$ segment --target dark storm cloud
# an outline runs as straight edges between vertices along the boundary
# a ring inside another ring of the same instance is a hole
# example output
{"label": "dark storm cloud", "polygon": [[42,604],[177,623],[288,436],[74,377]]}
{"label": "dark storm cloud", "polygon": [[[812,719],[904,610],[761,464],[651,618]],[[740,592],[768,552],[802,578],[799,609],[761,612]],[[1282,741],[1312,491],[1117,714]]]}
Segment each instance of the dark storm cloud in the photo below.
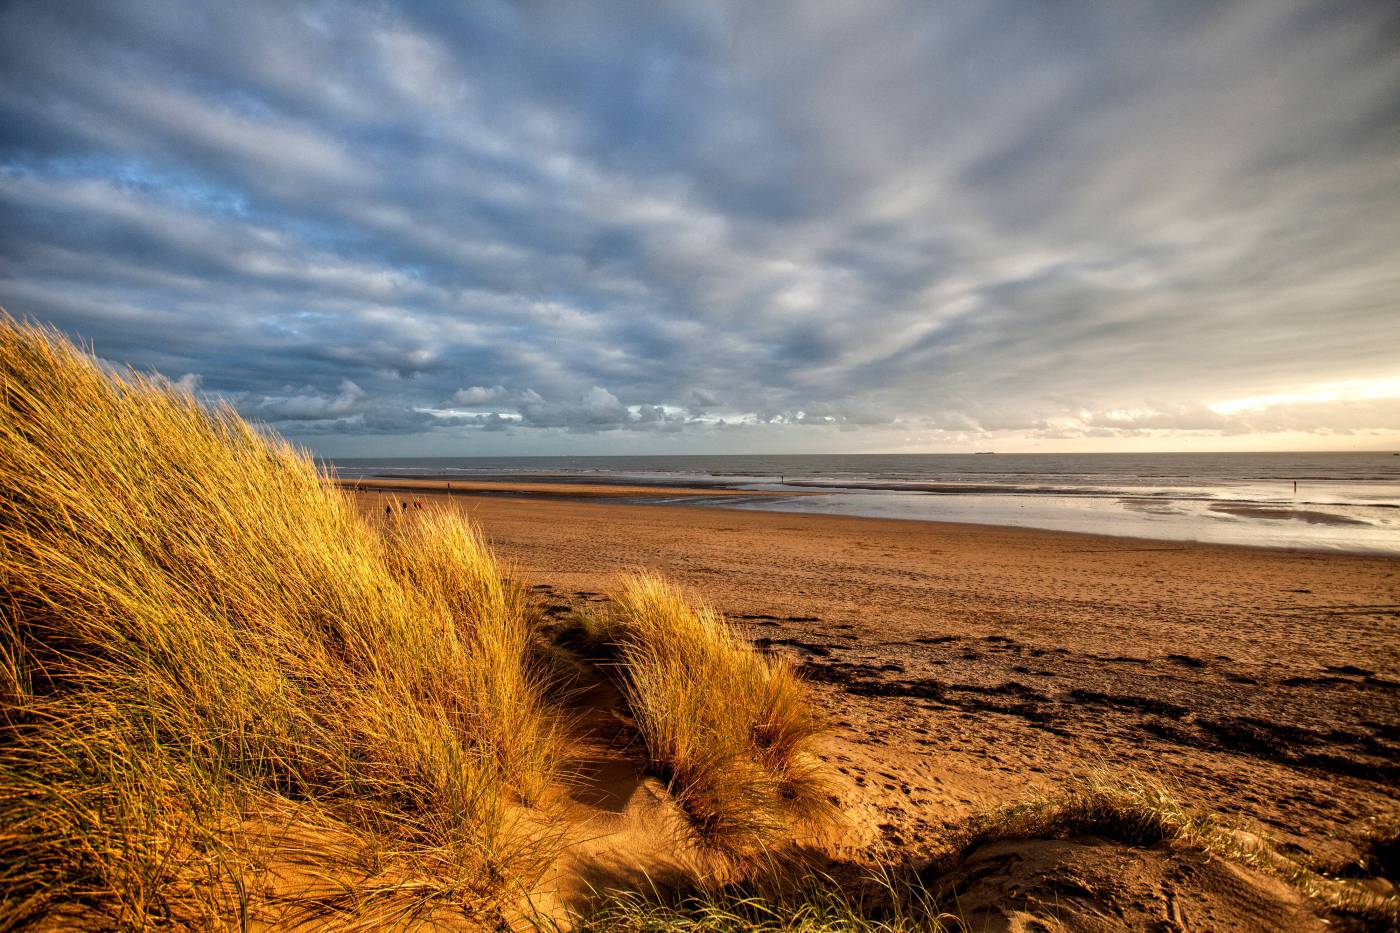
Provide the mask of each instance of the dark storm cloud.
{"label": "dark storm cloud", "polygon": [[103,357],[157,370],[327,449],[354,450],[356,435],[402,435],[394,450],[471,450],[483,430],[517,443],[568,432],[701,438],[735,425],[780,447],[798,429],[917,433],[925,441],[1003,430],[1043,437],[1164,431],[1400,430],[1390,402],[1280,401],[1266,412],[1215,403],[1348,381],[1364,387],[1400,371],[1400,56],[1400,10],[1387,3],[910,3],[669,4],[9,3],[0,10],[0,303],[92,339]]}

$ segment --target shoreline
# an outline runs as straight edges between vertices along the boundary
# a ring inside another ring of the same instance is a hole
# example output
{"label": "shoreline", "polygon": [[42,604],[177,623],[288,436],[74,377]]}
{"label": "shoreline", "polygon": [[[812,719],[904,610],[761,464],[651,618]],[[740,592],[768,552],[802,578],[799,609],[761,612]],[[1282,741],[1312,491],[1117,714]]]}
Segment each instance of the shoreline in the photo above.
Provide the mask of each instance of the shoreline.
{"label": "shoreline", "polygon": [[729,488],[576,482],[556,482],[545,480],[519,481],[376,478],[355,480],[335,479],[331,481],[340,489],[358,495],[376,495],[398,494],[416,497],[427,494],[448,497],[492,497],[583,502],[608,501],[636,504],[661,504],[688,500],[698,505],[702,500],[721,501],[728,499],[747,502],[804,497],[818,494],[802,492],[770,492]]}
{"label": "shoreline", "polygon": [[[340,489],[359,495],[431,495],[456,498],[493,497],[540,501],[605,502],[653,508],[672,506],[784,515],[805,518],[861,519],[877,522],[914,522],[931,525],[1023,531],[1036,534],[1078,536],[1115,541],[1137,541],[1174,546],[1256,550],[1269,553],[1293,553],[1332,556],[1350,555],[1400,561],[1400,550],[1359,547],[1327,547],[1290,544],[1276,545],[1149,536],[1139,534],[1047,528],[1024,524],[964,521],[913,515],[864,515],[827,511],[806,511],[754,508],[758,502],[816,498],[830,493],[807,489],[790,491],[739,489],[717,480],[714,484],[690,483],[667,484],[599,481],[594,477],[567,478],[551,474],[525,479],[508,473],[468,479],[391,477],[331,478]],[[1220,500],[1220,511],[1229,511],[1235,503]]]}

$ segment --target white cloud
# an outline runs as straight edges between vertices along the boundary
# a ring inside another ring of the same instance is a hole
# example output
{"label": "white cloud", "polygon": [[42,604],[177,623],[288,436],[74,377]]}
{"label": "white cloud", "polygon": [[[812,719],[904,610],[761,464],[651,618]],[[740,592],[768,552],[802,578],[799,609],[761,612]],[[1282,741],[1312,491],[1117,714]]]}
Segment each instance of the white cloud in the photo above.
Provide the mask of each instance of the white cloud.
{"label": "white cloud", "polygon": [[455,404],[469,406],[485,405],[505,399],[509,394],[503,386],[496,385],[489,387],[476,386],[460,389],[454,393],[451,400]]}
{"label": "white cloud", "polygon": [[244,407],[245,413],[268,421],[311,421],[344,418],[355,414],[368,397],[364,390],[349,379],[341,383],[339,392],[332,396],[314,392],[285,396],[266,396],[247,402]]}

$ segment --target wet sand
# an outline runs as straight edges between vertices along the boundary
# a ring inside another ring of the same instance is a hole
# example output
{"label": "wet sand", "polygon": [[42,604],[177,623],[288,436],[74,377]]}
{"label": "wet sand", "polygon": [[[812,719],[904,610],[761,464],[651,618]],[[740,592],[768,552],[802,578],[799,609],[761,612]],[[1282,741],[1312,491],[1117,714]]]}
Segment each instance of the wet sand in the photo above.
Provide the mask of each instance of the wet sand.
{"label": "wet sand", "polygon": [[714,486],[688,486],[653,484],[622,484],[589,482],[553,477],[526,480],[518,478],[455,480],[383,477],[368,479],[348,479],[337,482],[341,488],[365,496],[377,495],[388,501],[395,498],[399,502],[432,492],[448,495],[501,496],[536,498],[594,499],[719,498],[784,498],[815,494],[806,492],[763,492]]}
{"label": "wet sand", "polygon": [[1365,525],[1365,522],[1326,512],[1292,507],[1272,507],[1255,504],[1233,503],[1219,503],[1210,505],[1210,510],[1226,514],[1245,517],[1301,521],[1313,524],[1344,525]]}
{"label": "wet sand", "polygon": [[[843,780],[842,802],[858,817],[847,845],[853,854],[881,849],[914,858],[931,850],[950,821],[1095,768],[1144,772],[1166,780],[1189,800],[1248,819],[1298,851],[1330,861],[1345,859],[1365,820],[1400,809],[1400,559],[1141,540],[989,526],[590,501],[575,483],[567,498],[465,494],[454,480],[454,496],[413,489],[471,515],[534,586],[550,613],[602,598],[621,572],[644,566],[663,571],[740,622],[759,645],[794,657],[837,726],[826,753]],[[357,499],[372,513],[391,495],[362,491]]]}

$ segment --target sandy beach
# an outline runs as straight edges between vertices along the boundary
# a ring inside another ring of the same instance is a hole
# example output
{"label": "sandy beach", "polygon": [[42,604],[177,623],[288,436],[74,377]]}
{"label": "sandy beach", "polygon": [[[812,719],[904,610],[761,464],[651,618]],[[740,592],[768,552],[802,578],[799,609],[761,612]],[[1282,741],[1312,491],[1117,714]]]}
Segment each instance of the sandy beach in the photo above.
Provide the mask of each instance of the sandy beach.
{"label": "sandy beach", "polygon": [[[607,502],[628,487],[571,487],[546,500],[528,484],[468,492],[456,482],[452,497],[425,480],[411,491],[469,514],[529,580],[551,614],[604,597],[621,572],[641,567],[660,569],[743,625],[758,645],[793,655],[837,726],[826,753],[844,781],[843,805],[860,816],[845,843],[852,853],[890,851],[914,860],[934,849],[941,830],[970,813],[1095,769],[1147,774],[1166,781],[1186,799],[1249,820],[1299,853],[1327,861],[1346,861],[1367,820],[1400,812],[1396,751],[1400,736],[1400,559],[1176,543],[983,526]],[[359,491],[358,500],[371,513],[403,497],[396,491]]]}
{"label": "sandy beach", "polygon": [[[1076,532],[787,510],[814,501],[809,490],[655,472],[637,486],[588,472],[358,478],[329,481],[322,466],[224,410],[212,414],[163,381],[125,381],[60,334],[0,317],[0,439],[5,455],[0,533],[0,717],[6,725],[0,767],[1,929],[264,928],[830,931],[1393,930],[1399,920],[1399,557],[1194,544]],[[964,496],[970,523],[989,520]]]}

